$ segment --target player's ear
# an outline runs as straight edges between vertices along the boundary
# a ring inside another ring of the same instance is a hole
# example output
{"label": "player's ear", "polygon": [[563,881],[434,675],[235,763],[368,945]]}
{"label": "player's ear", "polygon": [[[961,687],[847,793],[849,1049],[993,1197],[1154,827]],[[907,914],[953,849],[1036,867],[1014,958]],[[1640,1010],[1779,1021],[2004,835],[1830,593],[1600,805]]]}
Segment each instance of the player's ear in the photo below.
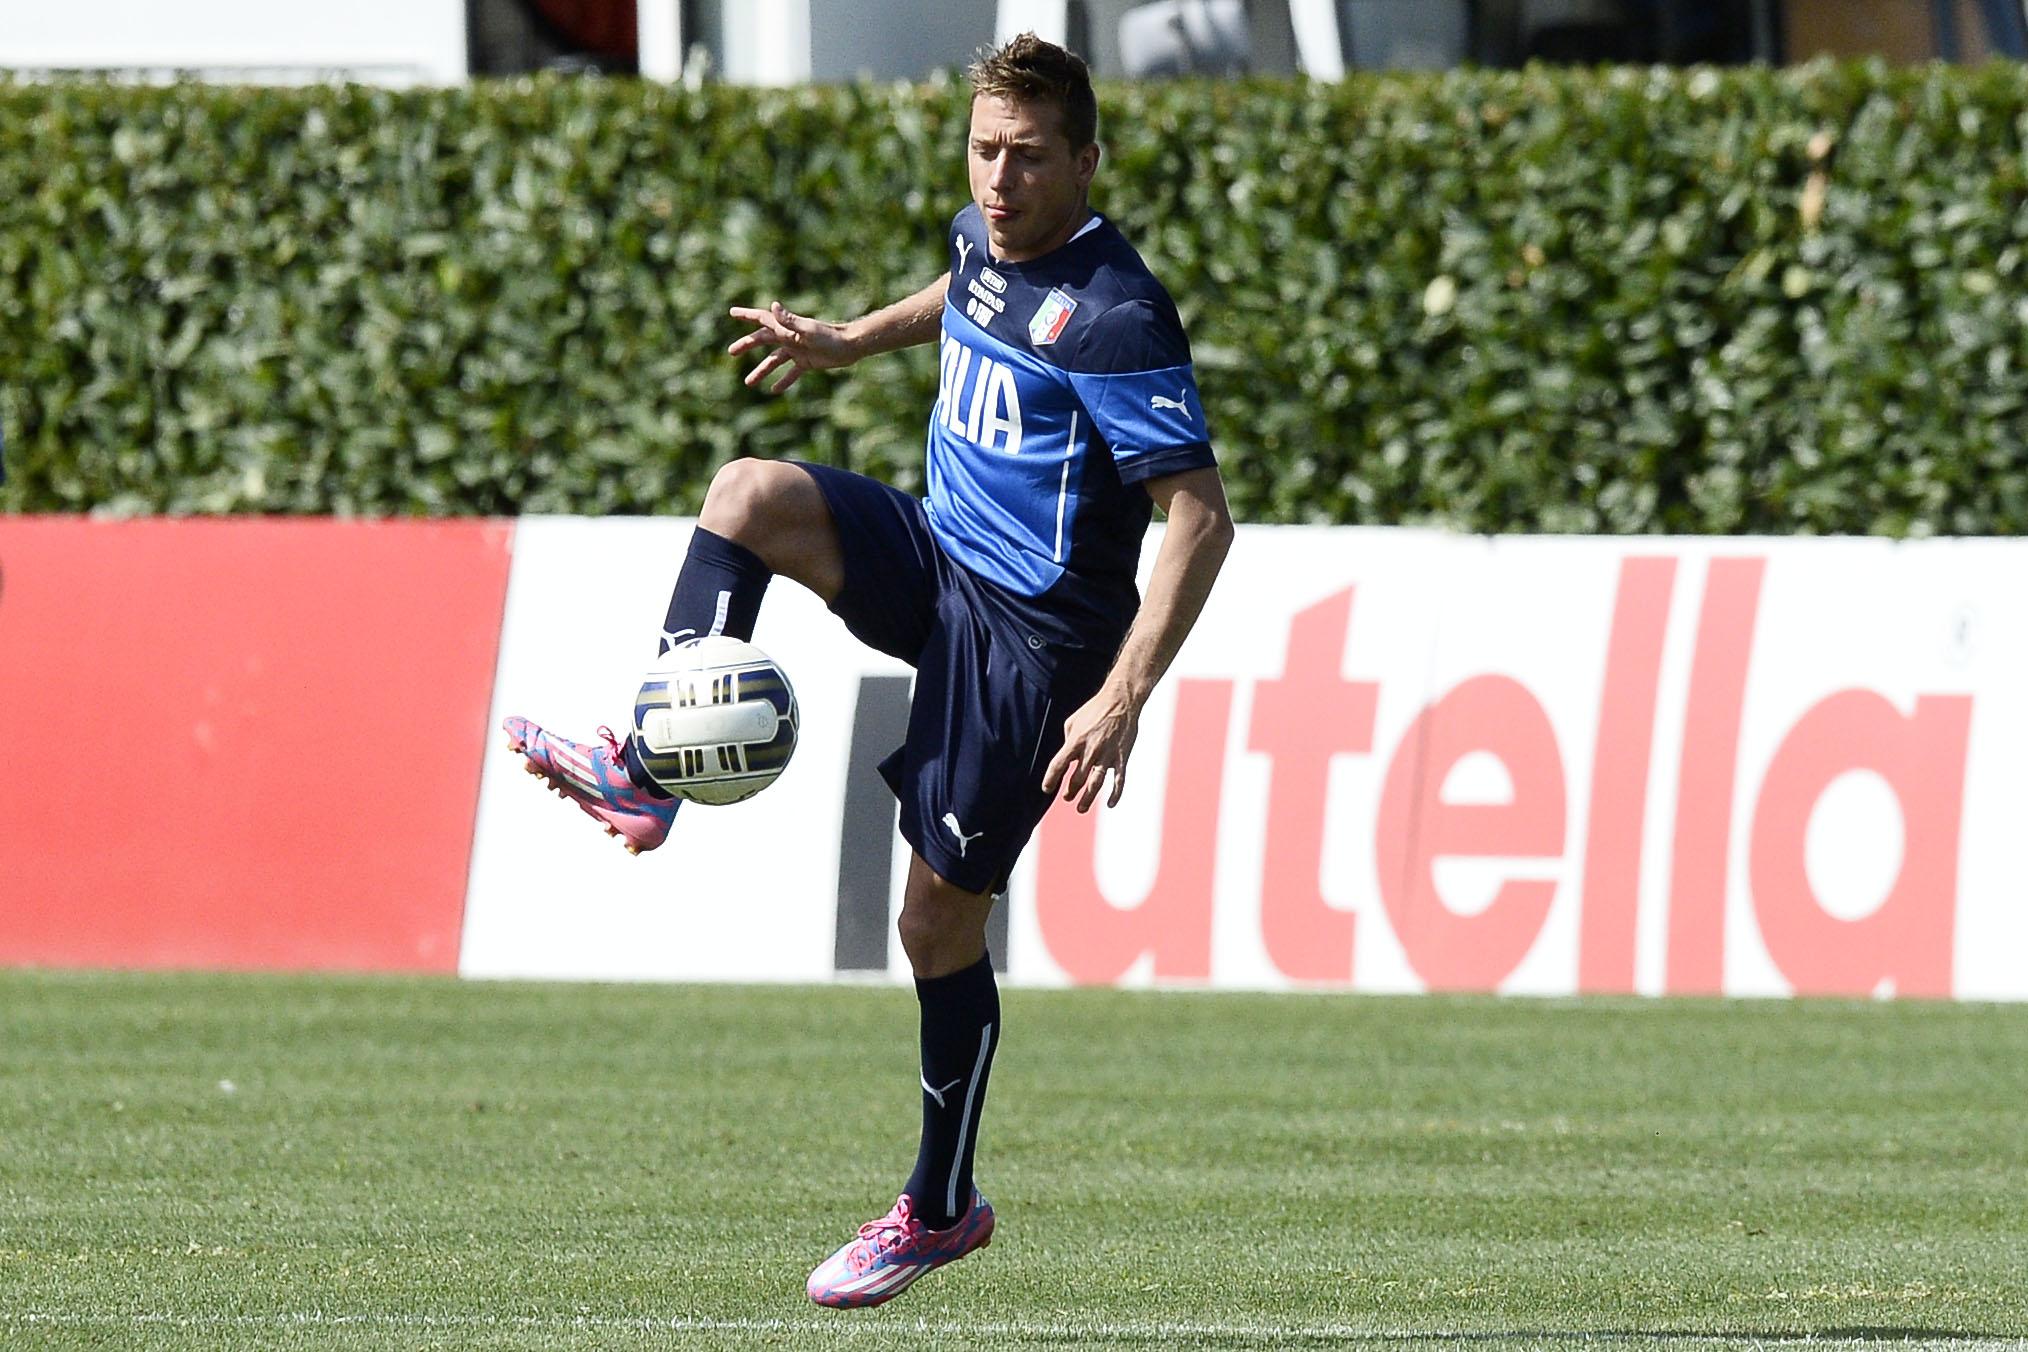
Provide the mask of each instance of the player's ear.
{"label": "player's ear", "polygon": [[1097,143],[1093,142],[1076,153],[1075,160],[1077,180],[1081,188],[1088,188],[1093,179],[1101,157],[1101,152]]}

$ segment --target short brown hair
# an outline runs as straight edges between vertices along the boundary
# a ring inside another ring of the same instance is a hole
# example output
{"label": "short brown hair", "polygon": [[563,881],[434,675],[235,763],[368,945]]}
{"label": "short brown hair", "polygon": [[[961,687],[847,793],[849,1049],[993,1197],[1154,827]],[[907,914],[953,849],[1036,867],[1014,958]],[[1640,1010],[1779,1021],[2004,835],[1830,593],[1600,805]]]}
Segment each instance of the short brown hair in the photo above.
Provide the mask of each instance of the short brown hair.
{"label": "short brown hair", "polygon": [[975,98],[985,94],[1023,103],[1044,102],[1055,103],[1062,113],[1063,129],[1073,150],[1080,150],[1096,141],[1097,110],[1088,67],[1081,57],[1030,32],[1016,36],[996,50],[983,50],[966,73]]}

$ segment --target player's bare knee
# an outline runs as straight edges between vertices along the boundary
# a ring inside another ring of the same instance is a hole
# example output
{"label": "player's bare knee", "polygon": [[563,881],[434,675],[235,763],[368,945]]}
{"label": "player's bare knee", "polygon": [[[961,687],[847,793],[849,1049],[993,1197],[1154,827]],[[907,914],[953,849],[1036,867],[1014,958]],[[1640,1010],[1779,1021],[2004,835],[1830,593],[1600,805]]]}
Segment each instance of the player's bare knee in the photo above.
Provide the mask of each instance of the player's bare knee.
{"label": "player's bare knee", "polygon": [[718,535],[752,548],[767,532],[772,499],[782,491],[777,474],[788,467],[752,459],[739,459],[720,467],[712,479],[699,520],[700,525]]}
{"label": "player's bare knee", "polygon": [[993,903],[991,895],[970,893],[932,871],[918,860],[909,880],[897,926],[902,946],[917,977],[943,976],[974,964],[985,950],[986,919]]}
{"label": "player's bare knee", "polygon": [[903,949],[916,976],[926,978],[947,975],[977,962],[985,947],[984,925],[965,908],[926,904],[905,907],[898,921],[898,929]]}
{"label": "player's bare knee", "polygon": [[947,917],[939,915],[935,906],[924,904],[906,904],[897,920],[897,929],[902,948],[914,967],[919,970],[934,962],[942,945],[948,938],[950,929]]}
{"label": "player's bare knee", "polygon": [[742,458],[721,467],[713,477],[699,521],[700,526],[749,549],[772,570],[810,587],[828,604],[843,586],[843,560],[830,510],[812,476],[794,464]]}

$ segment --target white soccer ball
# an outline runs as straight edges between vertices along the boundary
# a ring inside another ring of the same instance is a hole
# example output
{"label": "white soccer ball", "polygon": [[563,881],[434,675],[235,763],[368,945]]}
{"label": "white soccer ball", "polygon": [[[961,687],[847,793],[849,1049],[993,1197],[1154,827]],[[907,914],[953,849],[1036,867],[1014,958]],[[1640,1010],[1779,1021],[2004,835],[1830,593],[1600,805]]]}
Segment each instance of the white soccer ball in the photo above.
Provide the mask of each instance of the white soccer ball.
{"label": "white soccer ball", "polygon": [[771,784],[787,765],[797,743],[799,720],[796,700],[787,676],[775,662],[753,644],[721,635],[682,642],[662,656],[645,676],[634,706],[633,733],[640,761],[660,786],[681,799],[720,806],[749,798]]}

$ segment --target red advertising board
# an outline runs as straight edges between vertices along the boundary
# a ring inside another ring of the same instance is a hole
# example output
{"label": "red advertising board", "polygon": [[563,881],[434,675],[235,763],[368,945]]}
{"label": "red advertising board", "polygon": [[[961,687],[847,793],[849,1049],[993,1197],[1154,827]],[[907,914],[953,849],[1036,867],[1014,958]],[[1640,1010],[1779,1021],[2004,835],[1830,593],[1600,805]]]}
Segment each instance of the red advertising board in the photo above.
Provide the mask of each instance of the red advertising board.
{"label": "red advertising board", "polygon": [[455,970],[485,728],[508,572],[512,526],[485,522],[349,522],[314,519],[91,520],[75,518],[0,518],[0,725],[10,738],[11,764],[0,780],[0,962],[63,965]]}

